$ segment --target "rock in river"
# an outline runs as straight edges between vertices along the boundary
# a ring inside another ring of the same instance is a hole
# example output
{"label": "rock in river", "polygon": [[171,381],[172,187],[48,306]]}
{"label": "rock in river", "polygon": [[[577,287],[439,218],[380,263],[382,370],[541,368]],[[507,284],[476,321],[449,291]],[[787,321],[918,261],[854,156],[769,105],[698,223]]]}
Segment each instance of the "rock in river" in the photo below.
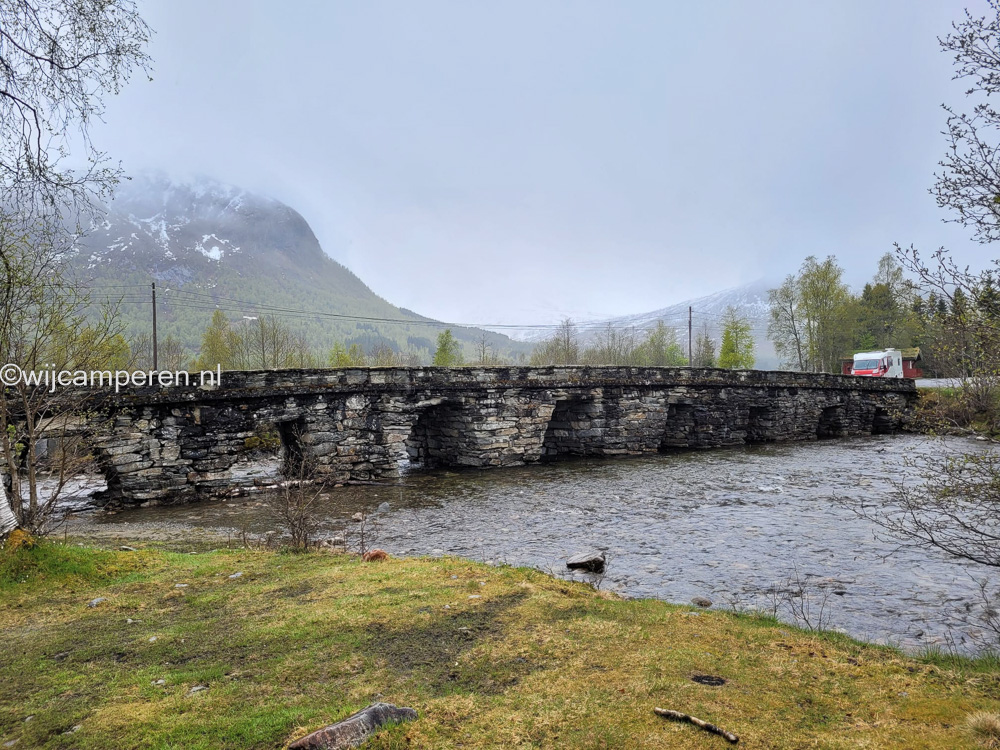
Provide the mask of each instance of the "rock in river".
{"label": "rock in river", "polygon": [[566,563],[567,568],[572,569],[584,570],[590,572],[600,573],[604,571],[606,560],[604,552],[595,551],[576,555],[568,559]]}

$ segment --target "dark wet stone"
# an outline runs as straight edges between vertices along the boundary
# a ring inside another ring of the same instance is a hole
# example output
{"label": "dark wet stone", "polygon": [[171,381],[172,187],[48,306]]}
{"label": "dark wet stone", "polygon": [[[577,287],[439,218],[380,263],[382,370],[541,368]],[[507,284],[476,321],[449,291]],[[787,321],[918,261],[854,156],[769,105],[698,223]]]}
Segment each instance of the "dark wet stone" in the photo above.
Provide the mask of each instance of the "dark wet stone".
{"label": "dark wet stone", "polygon": [[566,563],[566,568],[598,573],[603,572],[606,563],[606,559],[603,552],[589,552],[576,555],[568,559]]}
{"label": "dark wet stone", "polygon": [[710,599],[703,597],[695,597],[691,599],[691,603],[696,606],[706,608],[711,607],[713,603]]}
{"label": "dark wet stone", "polygon": [[702,685],[713,686],[721,686],[726,684],[726,679],[717,676],[697,674],[691,677],[691,680]]}

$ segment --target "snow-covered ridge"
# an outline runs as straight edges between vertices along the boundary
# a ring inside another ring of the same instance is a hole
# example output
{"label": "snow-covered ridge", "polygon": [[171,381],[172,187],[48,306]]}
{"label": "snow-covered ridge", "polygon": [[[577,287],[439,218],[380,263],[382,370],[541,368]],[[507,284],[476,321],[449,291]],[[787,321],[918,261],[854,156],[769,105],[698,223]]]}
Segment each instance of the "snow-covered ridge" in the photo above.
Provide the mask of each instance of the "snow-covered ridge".
{"label": "snow-covered ridge", "polygon": [[111,263],[123,257],[143,256],[144,260],[170,265],[196,260],[224,263],[226,258],[242,252],[240,243],[227,232],[227,227],[238,231],[254,211],[264,211],[280,204],[272,199],[248,193],[240,188],[205,178],[184,182],[174,181],[161,174],[147,173],[119,186],[114,198],[107,206],[107,216],[93,223],[83,243],[90,255],[88,269],[100,263]]}
{"label": "snow-covered ridge", "polygon": [[[766,325],[769,314],[767,291],[775,285],[763,281],[758,281],[745,285],[727,289],[704,296],[680,302],[652,311],[594,320],[575,321],[583,335],[601,330],[610,325],[618,329],[632,328],[643,330],[653,327],[660,321],[678,329],[687,327],[689,306],[693,310],[696,326],[700,328],[706,321],[713,330],[719,327],[717,322],[731,305],[756,328]],[[551,336],[550,330],[526,329],[521,331],[507,332],[513,339],[524,341],[541,341]]]}

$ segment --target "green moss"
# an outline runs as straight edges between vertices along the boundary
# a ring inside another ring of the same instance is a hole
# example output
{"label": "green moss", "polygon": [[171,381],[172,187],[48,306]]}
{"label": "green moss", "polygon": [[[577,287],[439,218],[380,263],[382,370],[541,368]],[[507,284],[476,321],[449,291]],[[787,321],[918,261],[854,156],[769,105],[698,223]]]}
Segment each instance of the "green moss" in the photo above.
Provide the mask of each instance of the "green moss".
{"label": "green moss", "polygon": [[63,585],[108,582],[124,578],[152,563],[155,558],[148,553],[136,552],[115,552],[47,543],[37,545],[31,548],[22,547],[12,550],[0,550],[0,591],[16,587],[31,587],[50,584]]}

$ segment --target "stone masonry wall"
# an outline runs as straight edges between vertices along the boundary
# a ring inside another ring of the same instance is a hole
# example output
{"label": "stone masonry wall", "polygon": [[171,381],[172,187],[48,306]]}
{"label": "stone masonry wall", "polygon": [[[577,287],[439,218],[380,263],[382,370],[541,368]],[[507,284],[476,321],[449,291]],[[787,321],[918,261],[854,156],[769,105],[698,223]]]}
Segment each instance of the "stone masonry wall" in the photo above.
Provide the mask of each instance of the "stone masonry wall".
{"label": "stone masonry wall", "polygon": [[751,443],[871,434],[902,428],[917,394],[912,381],[798,373],[676,368],[553,367],[549,368],[366,368],[224,373],[220,387],[137,388],[114,399],[103,399],[91,421],[90,437],[109,486],[105,498],[108,503],[179,502],[226,491],[233,484],[232,469],[259,424],[275,424],[283,441],[284,473],[338,482],[394,477],[414,466],[496,467],[523,464],[563,455],[615,456]]}

